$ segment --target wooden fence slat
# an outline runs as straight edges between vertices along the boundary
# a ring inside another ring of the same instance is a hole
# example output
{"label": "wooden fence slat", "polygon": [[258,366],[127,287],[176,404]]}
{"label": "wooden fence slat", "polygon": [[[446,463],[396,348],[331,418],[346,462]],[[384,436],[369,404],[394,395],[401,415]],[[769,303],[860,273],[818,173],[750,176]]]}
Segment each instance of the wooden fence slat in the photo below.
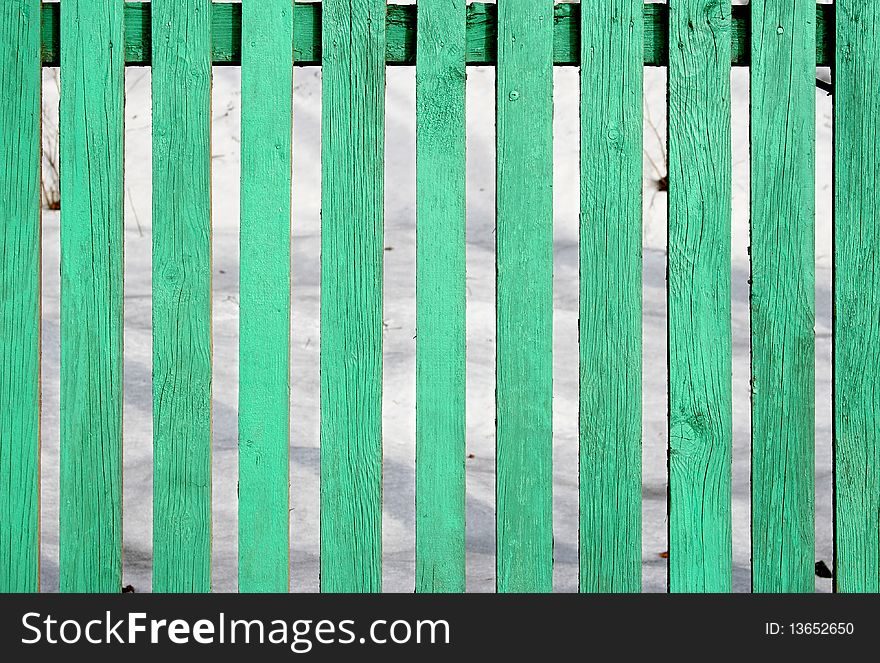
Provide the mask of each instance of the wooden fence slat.
{"label": "wooden fence slat", "polygon": [[815,588],[814,538],[815,354],[815,14],[811,1],[752,0],[751,115],[751,285],[752,455],[752,585],[755,592],[813,592]]}
{"label": "wooden fence slat", "polygon": [[211,425],[212,337],[211,314],[211,125],[210,2],[206,0],[154,0],[152,4],[153,192],[153,415],[154,437],[153,592],[208,592],[211,582]]}
{"label": "wooden fence slat", "polygon": [[121,3],[110,0],[67,0],[62,6],[62,41],[60,122],[61,218],[60,494],[59,567],[62,592],[119,592],[121,587],[122,533],[122,483],[123,198],[124,64],[121,46],[123,24]]}
{"label": "wooden fence slat", "polygon": [[553,209],[552,190],[553,156],[553,0],[500,0],[498,7],[499,25],[496,95],[497,115],[497,224],[496,235],[497,269],[496,431],[497,589],[501,592],[535,592],[552,590],[553,550],[552,513],[552,383]]}
{"label": "wooden fence slat", "polygon": [[321,345],[321,590],[327,592],[381,592],[382,546],[382,391],[384,135],[385,61],[385,4],[383,0],[327,0],[323,3],[322,128]]}
{"label": "wooden fence slat", "polygon": [[669,340],[669,588],[675,592],[728,592],[732,583],[731,494],[732,420],[731,371],[731,250],[730,1],[670,0],[670,41],[668,129],[669,183],[668,314]]}
{"label": "wooden fence slat", "polygon": [[643,157],[642,136],[643,44],[642,0],[606,1],[590,5],[590,11],[583,12],[581,94],[580,359],[580,591],[641,592],[641,469],[642,259],[642,181]]}
{"label": "wooden fence slat", "polygon": [[[496,5],[474,2],[467,6],[467,40],[466,61],[468,65],[490,65],[496,63],[497,27]],[[220,66],[238,66],[241,61],[241,4],[219,2],[213,4],[212,21],[213,40],[212,55],[214,64]],[[386,57],[388,65],[413,65],[416,60],[416,5],[389,5]],[[317,2],[296,2],[294,31],[296,35],[295,66],[313,66],[321,64],[321,5]],[[555,6],[554,29],[554,64],[561,66],[572,66],[580,64],[580,5],[576,3],[560,3]],[[151,59],[150,2],[127,2],[125,8],[125,44],[126,62],[131,65],[149,65]],[[644,5],[644,63],[648,66],[666,66],[668,60],[667,5],[647,1]],[[732,12],[731,33],[731,62],[733,66],[748,66],[750,58],[749,33],[749,6],[735,5]],[[833,56],[834,4],[816,4],[815,8],[817,24],[816,58],[819,66],[828,66]],[[59,54],[58,31],[58,3],[44,4],[42,25],[43,65],[57,66]]]}
{"label": "wooden fence slat", "polygon": [[416,71],[417,137],[417,299],[416,506],[416,590],[424,592],[463,592],[465,588],[465,317],[466,309],[465,228],[465,45],[466,12],[464,0],[423,0],[419,3],[418,62]]}
{"label": "wooden fence slat", "polygon": [[880,415],[878,411],[877,386],[880,379],[880,336],[877,313],[880,302],[880,193],[877,189],[880,166],[880,9],[876,3],[850,0],[838,0],[834,103],[834,351],[835,547],[835,587],[840,592],[880,592]]}
{"label": "wooden fence slat", "polygon": [[0,567],[0,593],[39,591],[40,344],[40,299],[41,271],[40,244],[41,75],[39,62],[40,32],[40,4],[38,0],[8,0],[0,5],[0,202],[0,346],[0,512],[0,548],[3,552],[3,563]]}
{"label": "wooden fence slat", "polygon": [[239,591],[287,592],[289,588],[289,496],[291,252],[291,185],[293,64],[293,6],[290,0],[243,0],[241,180],[239,384]]}

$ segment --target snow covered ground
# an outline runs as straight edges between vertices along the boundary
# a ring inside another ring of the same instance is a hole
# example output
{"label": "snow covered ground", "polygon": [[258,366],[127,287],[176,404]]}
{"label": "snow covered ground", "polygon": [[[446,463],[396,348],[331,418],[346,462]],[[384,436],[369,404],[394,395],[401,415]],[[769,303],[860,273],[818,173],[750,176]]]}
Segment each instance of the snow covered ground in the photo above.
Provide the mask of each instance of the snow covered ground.
{"label": "snow covered ground", "polygon": [[[384,441],[384,587],[386,591],[412,591],[414,584],[415,91],[413,68],[389,68],[387,84]],[[320,69],[299,67],[296,72],[293,230],[291,552],[292,591],[316,591],[318,589],[318,396],[320,206]],[[471,592],[494,590],[494,68],[473,68],[468,71],[468,452],[475,458],[467,460],[467,500],[468,587]],[[132,68],[127,71],[125,221],[124,583],[150,591],[152,520],[151,269],[150,69]],[[238,188],[239,187],[240,71],[235,68],[215,68],[213,165],[214,164],[214,590],[234,591],[237,585],[237,513]],[[555,100],[554,531],[556,557],[554,587],[558,592],[577,590],[578,78],[577,68],[557,68]],[[644,460],[643,498],[644,591],[666,591],[666,298],[665,298],[666,193],[657,192],[652,161],[662,169],[665,136],[665,69],[646,69],[645,205],[644,205]],[[749,310],[748,310],[748,71],[733,70],[734,590],[749,591]],[[831,289],[831,98],[817,91],[817,557],[831,565],[830,288]],[[58,212],[44,212],[42,582],[44,591],[58,591],[59,228]],[[47,72],[45,95],[50,106],[58,89]],[[830,581],[817,578],[817,590],[830,591]]]}

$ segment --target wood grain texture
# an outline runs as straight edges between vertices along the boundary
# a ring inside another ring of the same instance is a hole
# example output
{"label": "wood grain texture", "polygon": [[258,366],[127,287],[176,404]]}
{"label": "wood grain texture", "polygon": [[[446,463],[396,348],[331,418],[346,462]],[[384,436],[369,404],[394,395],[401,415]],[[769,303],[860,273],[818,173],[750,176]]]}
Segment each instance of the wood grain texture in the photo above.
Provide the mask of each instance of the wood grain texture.
{"label": "wood grain texture", "polygon": [[152,5],[153,177],[153,423],[154,433],[153,592],[208,592],[211,579],[211,384],[212,377],[211,280],[211,128],[210,3],[206,0],[155,0]]}
{"label": "wood grain texture", "polygon": [[416,71],[417,173],[416,361],[417,371],[416,431],[416,590],[423,592],[465,592],[465,349],[466,345],[465,188],[465,72],[466,16],[464,0],[423,0],[419,3],[418,62]]}
{"label": "wood grain texture", "polygon": [[41,285],[40,174],[41,145],[40,126],[41,109],[40,34],[40,5],[38,0],[8,0],[0,5],[0,202],[0,288],[0,431],[0,593],[34,592],[39,590],[40,432],[40,289]]}
{"label": "wood grain texture", "polygon": [[880,171],[880,7],[876,3],[838,0],[834,120],[834,337],[833,354],[835,482],[835,587],[840,592],[880,592],[880,405],[876,388],[880,379],[880,324],[877,313],[880,303],[880,194],[876,188]]}
{"label": "wood grain texture", "polygon": [[582,15],[581,128],[580,323],[580,591],[613,592],[641,592],[641,505],[642,229],[642,154],[643,28],[641,0],[602,0]]}
{"label": "wood grain texture", "polygon": [[68,0],[63,4],[60,121],[61,218],[60,495],[59,566],[61,592],[120,592],[122,556],[122,417],[123,267],[123,207],[124,65],[122,54],[122,4],[113,0]]}
{"label": "wood grain texture", "polygon": [[814,522],[815,426],[815,88],[815,11],[810,0],[752,0],[751,117],[751,228],[752,512],[752,587],[755,592],[811,592],[815,591]]}
{"label": "wood grain texture", "polygon": [[730,4],[728,0],[670,0],[670,59],[668,77],[669,230],[668,247],[669,403],[669,587],[672,592],[729,592],[732,581],[731,502],[732,412],[731,379],[731,147],[730,120]]}
{"label": "wood grain texture", "polygon": [[[467,6],[467,31],[466,62],[470,65],[487,65],[496,63],[497,45],[497,18],[496,5],[476,2]],[[241,5],[236,3],[216,3],[212,5],[213,63],[219,66],[238,66],[241,62]],[[416,60],[416,5],[388,5],[386,61],[390,65],[413,65]],[[296,3],[295,20],[295,66],[313,66],[321,63],[321,15],[320,2]],[[580,65],[580,5],[576,3],[560,3],[555,6],[554,27],[554,64],[561,66]],[[125,7],[125,44],[126,62],[130,65],[149,65],[151,58],[150,3],[130,2]],[[667,5],[652,2],[644,4],[644,63],[648,66],[666,66],[668,59]],[[749,25],[749,6],[738,5],[733,7],[731,22],[731,62],[733,66],[747,66],[750,60]],[[817,20],[817,62],[821,66],[829,66],[834,50],[834,4],[817,4],[815,8]],[[58,29],[58,3],[44,5],[42,25],[43,63],[47,66],[57,66],[59,54]]]}
{"label": "wood grain texture", "polygon": [[497,121],[496,336],[496,450],[497,588],[499,592],[544,592],[552,590],[553,558],[552,505],[552,333],[553,311],[553,0],[500,0],[496,93]]}
{"label": "wood grain texture", "polygon": [[323,4],[322,127],[321,328],[321,590],[327,592],[381,592],[382,530],[382,423],[383,238],[385,51],[385,4],[383,0],[326,0]]}
{"label": "wood grain texture", "polygon": [[289,588],[289,461],[290,427],[291,202],[293,59],[293,6],[290,0],[243,0],[240,275],[239,392],[239,590],[246,592],[287,592]]}

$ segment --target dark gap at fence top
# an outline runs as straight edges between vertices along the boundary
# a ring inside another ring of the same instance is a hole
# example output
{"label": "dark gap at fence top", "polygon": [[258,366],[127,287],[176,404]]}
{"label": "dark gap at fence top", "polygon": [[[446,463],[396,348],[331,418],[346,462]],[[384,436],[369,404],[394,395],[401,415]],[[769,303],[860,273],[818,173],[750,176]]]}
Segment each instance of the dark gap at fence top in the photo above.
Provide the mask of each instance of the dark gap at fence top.
{"label": "dark gap at fence top", "polygon": [[[496,63],[497,41],[497,13],[495,4],[473,3],[467,6],[467,40],[466,61],[468,65],[492,65]],[[409,66],[416,64],[417,5],[388,5],[386,60],[388,65]],[[213,65],[239,66],[241,62],[241,5],[237,3],[213,3],[212,10]],[[296,66],[316,66],[321,64],[321,4],[314,3],[296,3],[294,14],[294,56]],[[125,3],[125,60],[127,66],[149,66],[151,61],[151,8],[150,3]],[[580,4],[566,3],[555,5],[554,63],[558,66],[575,66],[580,64]],[[644,5],[644,54],[646,66],[666,66],[668,59],[668,5],[649,3]],[[44,66],[60,66],[60,3],[43,3],[42,8],[42,62]],[[748,66],[750,57],[749,30],[750,5],[734,5],[732,9],[731,32],[732,66]],[[834,5],[816,4],[817,66],[830,66],[834,51]]]}

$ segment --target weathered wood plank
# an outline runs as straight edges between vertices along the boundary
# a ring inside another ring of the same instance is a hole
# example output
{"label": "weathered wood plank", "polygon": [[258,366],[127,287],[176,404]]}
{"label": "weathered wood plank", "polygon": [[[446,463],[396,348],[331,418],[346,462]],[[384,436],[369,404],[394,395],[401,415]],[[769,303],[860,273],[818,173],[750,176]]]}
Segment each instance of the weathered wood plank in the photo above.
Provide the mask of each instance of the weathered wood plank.
{"label": "weathered wood plank", "polygon": [[154,451],[153,592],[201,592],[210,590],[211,534],[211,353],[211,125],[210,4],[208,0],[154,0],[152,7],[153,177],[153,366]]}
{"label": "weathered wood plank", "polygon": [[727,592],[732,585],[731,501],[732,414],[731,377],[731,237],[730,28],[730,0],[670,0],[670,58],[668,80],[669,227],[668,272],[669,385],[669,588],[675,592]]}
{"label": "weathered wood plank", "polygon": [[325,0],[323,7],[322,123],[321,346],[321,590],[327,592],[376,592],[381,590],[382,432],[383,237],[385,50],[385,4],[383,0]]}
{"label": "weathered wood plank", "polygon": [[837,0],[837,47],[835,69],[834,142],[834,377],[835,521],[835,587],[840,592],[880,592],[880,404],[877,397],[877,386],[880,381],[880,335],[877,312],[880,307],[880,197],[877,186],[880,169],[880,9],[876,3]]}
{"label": "weathered wood plank", "polygon": [[[467,6],[467,46],[465,58],[468,65],[487,65],[496,63],[497,43],[497,21],[496,4],[472,3]],[[212,56],[214,64],[220,66],[235,66],[241,64],[241,5],[232,3],[214,3],[212,24],[213,39]],[[386,58],[389,65],[413,65],[416,59],[416,7],[412,5],[389,5]],[[295,22],[296,43],[295,66],[313,66],[321,63],[321,17],[320,2],[296,3]],[[554,31],[554,63],[559,66],[572,66],[580,64],[580,5],[575,3],[560,3],[555,6]],[[125,44],[126,62],[130,65],[149,65],[151,57],[150,3],[130,3],[125,6]],[[667,5],[658,3],[644,3],[644,63],[648,66],[666,66],[668,60]],[[748,6],[733,6],[731,25],[731,63],[735,66],[747,66],[750,59]],[[815,6],[817,24],[816,59],[820,66],[830,66],[834,50],[834,4],[819,4]],[[58,42],[59,4],[44,4],[42,36],[43,63],[47,66],[57,66],[59,54]]]}
{"label": "weathered wood plank", "polygon": [[60,494],[59,567],[62,592],[120,592],[122,555],[122,432],[123,250],[123,206],[124,64],[121,46],[123,25],[122,4],[113,0],[67,0],[62,6],[62,42],[60,122],[61,217]]}
{"label": "weathered wood plank", "polygon": [[239,398],[239,591],[287,592],[289,588],[289,499],[291,251],[291,186],[293,63],[293,6],[290,0],[243,0],[240,275]]}
{"label": "weathered wood plank", "polygon": [[416,590],[424,592],[463,592],[465,588],[465,324],[466,304],[465,237],[465,73],[466,17],[464,0],[423,0],[419,3],[418,62],[416,70],[417,174],[417,247],[416,288],[417,314],[416,491]]}
{"label": "weathered wood plank", "polygon": [[641,311],[642,285],[642,154],[643,28],[641,0],[602,0],[582,15],[581,130],[580,323],[580,591],[617,592],[641,592],[641,394],[642,334]]}
{"label": "weathered wood plank", "polygon": [[503,592],[535,592],[552,590],[553,550],[552,513],[552,447],[553,177],[553,0],[501,0],[499,4],[499,57],[496,87],[497,127],[497,227],[496,231],[497,271],[496,430],[497,590]]}
{"label": "weathered wood plank", "polygon": [[40,319],[41,254],[40,243],[41,75],[39,63],[40,33],[40,0],[9,0],[0,5],[0,201],[0,309],[0,483],[0,546],[3,562],[0,566],[0,593],[39,591],[40,430]]}
{"label": "weathered wood plank", "polygon": [[751,322],[752,418],[752,585],[755,592],[813,592],[815,588],[814,532],[815,416],[815,97],[815,13],[811,1],[752,0],[751,113]]}

